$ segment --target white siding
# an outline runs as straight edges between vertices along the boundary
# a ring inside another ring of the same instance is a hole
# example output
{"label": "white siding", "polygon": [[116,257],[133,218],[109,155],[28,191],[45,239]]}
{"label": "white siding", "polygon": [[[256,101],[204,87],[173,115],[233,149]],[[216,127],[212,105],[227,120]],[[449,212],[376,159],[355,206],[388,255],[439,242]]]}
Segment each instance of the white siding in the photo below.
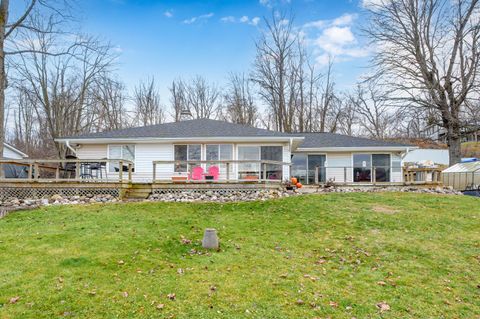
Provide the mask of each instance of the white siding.
{"label": "white siding", "polygon": [[[402,167],[395,169],[392,164],[391,182],[403,182],[403,171],[402,173],[403,168]],[[391,160],[393,165],[394,160],[395,161],[399,161],[397,162],[401,163],[402,159],[400,154],[391,153]]]}
{"label": "white siding", "polygon": [[[134,180],[143,181],[151,180],[153,176],[153,161],[158,160],[174,160],[173,149],[173,144],[167,143],[169,144],[154,143],[156,144],[137,144],[136,147],[135,172],[133,176]],[[173,174],[174,168],[174,164],[161,164],[156,166],[156,179],[170,179]]]}
{"label": "white siding", "polygon": [[3,154],[5,158],[10,159],[23,159],[22,155],[12,150],[11,149],[4,146],[4,154]]}
{"label": "white siding", "polygon": [[327,160],[326,177],[327,181],[332,178],[336,183],[341,183],[345,182],[345,166],[346,170],[347,182],[353,182],[352,171],[352,153],[327,153]]}
{"label": "white siding", "polygon": [[80,159],[106,159],[108,156],[108,149],[106,144],[84,144],[79,147],[81,148],[76,149],[76,156]]}

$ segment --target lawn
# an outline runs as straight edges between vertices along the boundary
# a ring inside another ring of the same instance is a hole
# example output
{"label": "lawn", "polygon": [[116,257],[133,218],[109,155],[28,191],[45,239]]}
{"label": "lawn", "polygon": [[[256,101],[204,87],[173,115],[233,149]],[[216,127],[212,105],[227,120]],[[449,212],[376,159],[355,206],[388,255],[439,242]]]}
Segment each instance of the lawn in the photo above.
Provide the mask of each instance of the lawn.
{"label": "lawn", "polygon": [[[330,318],[479,318],[480,310],[480,203],[479,198],[398,193],[368,194],[311,195],[265,202],[226,204],[140,203],[79,206],[58,206],[10,214],[0,221],[0,318]],[[207,252],[201,248],[200,241],[205,227],[215,227],[220,233],[221,251]]]}

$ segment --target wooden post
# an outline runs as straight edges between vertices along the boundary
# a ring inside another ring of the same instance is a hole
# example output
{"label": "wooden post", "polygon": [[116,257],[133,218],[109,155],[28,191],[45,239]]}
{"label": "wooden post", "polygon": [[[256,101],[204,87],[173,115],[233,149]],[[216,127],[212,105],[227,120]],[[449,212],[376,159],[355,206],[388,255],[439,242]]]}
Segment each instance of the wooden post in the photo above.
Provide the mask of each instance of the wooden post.
{"label": "wooden post", "polygon": [[35,162],[34,165],[34,179],[36,180],[38,179],[40,174],[39,173],[39,166],[37,162]]}
{"label": "wooden post", "polygon": [[62,163],[58,162],[57,163],[56,171],[55,175],[55,179],[58,180],[60,176],[60,164]]}
{"label": "wooden post", "polygon": [[153,170],[152,179],[152,183],[155,183],[156,177],[156,162],[153,162]]}
{"label": "wooden post", "polygon": [[314,178],[315,184],[319,184],[318,174],[319,172],[319,166],[316,166],[315,169],[315,176]]}
{"label": "wooden post", "polygon": [[80,161],[76,161],[75,168],[75,179],[78,180],[80,179]]}
{"label": "wooden post", "polygon": [[230,178],[230,162],[227,162],[226,165],[226,181],[229,182]]}
{"label": "wooden post", "polygon": [[132,167],[133,167],[132,163],[128,163],[128,182],[131,182],[132,180]]}
{"label": "wooden post", "polygon": [[28,179],[31,180],[32,178],[33,169],[33,165],[34,164],[30,163],[28,169]]}
{"label": "wooden post", "polygon": [[266,182],[267,176],[267,170],[266,172],[267,164],[265,163],[263,163],[263,173],[262,171],[263,175],[262,173],[263,177],[263,181]]}
{"label": "wooden post", "polygon": [[376,167],[373,167],[373,171],[372,169],[373,174],[372,176],[373,184],[377,183],[376,182]]}
{"label": "wooden post", "polygon": [[119,161],[119,181],[122,182],[123,182],[123,161]]}
{"label": "wooden post", "polygon": [[344,184],[347,184],[347,167],[344,167]]}

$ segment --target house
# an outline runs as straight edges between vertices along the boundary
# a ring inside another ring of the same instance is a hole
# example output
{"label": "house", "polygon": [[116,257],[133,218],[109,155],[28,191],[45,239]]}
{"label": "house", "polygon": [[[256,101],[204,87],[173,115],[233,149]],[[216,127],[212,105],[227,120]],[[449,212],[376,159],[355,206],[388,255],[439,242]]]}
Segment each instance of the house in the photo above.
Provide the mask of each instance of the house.
{"label": "house", "polygon": [[[273,131],[208,119],[198,119],[185,121],[59,138],[55,141],[65,143],[78,159],[113,159],[133,163],[132,176],[133,181],[172,181],[181,178],[185,180],[209,178],[210,166],[216,166],[218,173],[215,179],[233,181],[288,181],[292,175],[304,184],[322,183],[331,180],[336,182],[357,183],[386,182],[402,182],[401,157],[414,147],[398,143],[373,140],[330,133],[297,133],[293,134]],[[112,176],[126,170],[119,162],[106,164],[105,171]]]}
{"label": "house", "polygon": [[[22,178],[26,177],[26,171],[25,166],[21,166],[9,164],[3,164],[3,175],[7,178]],[[12,146],[4,142],[3,159],[6,160],[19,160],[24,159],[28,157],[28,155],[24,153]]]}

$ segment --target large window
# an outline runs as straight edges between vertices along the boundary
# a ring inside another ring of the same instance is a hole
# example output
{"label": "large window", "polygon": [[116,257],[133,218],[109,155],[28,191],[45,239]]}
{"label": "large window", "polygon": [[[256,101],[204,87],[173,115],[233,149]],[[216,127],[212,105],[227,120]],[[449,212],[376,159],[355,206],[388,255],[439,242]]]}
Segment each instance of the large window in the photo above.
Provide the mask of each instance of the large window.
{"label": "large window", "polygon": [[268,180],[282,180],[282,165],[276,164],[270,164],[260,165],[260,163],[255,161],[263,160],[268,161],[275,161],[282,162],[283,154],[283,146],[238,146],[238,160],[252,160],[252,163],[240,163],[238,166],[239,179],[259,179],[264,177]]}
{"label": "large window", "polygon": [[[128,160],[134,162],[135,160],[135,145],[109,145],[108,150],[108,159],[119,159]],[[118,172],[120,169],[118,160],[114,162],[110,162],[109,167],[109,172]],[[123,163],[123,171],[128,171],[128,165]]]}
{"label": "large window", "polygon": [[[261,160],[265,160],[272,161],[282,162],[283,156],[283,146],[261,146]],[[282,165],[276,164],[266,164],[261,166],[261,170],[262,178],[266,178],[268,180],[282,180]],[[265,168],[267,170],[264,172]]]}
{"label": "large window", "polygon": [[[390,180],[391,163],[389,154],[353,154],[353,166],[354,182],[373,182],[374,177],[376,182],[389,182]],[[375,176],[373,176],[373,169],[375,169]]]}
{"label": "large window", "polygon": [[[259,163],[251,163],[245,162],[247,163],[240,163],[238,166],[238,171],[239,179],[259,179]],[[256,146],[238,146],[238,160],[251,160],[256,161],[260,160],[260,147]]]}
{"label": "large window", "polygon": [[[174,157],[175,161],[190,161],[201,160],[201,144],[190,144],[188,145],[174,145]],[[187,172],[187,163],[175,163],[175,172]]]}
{"label": "large window", "polygon": [[206,160],[214,160],[212,161],[219,160],[231,160],[233,157],[233,146],[230,144],[207,144],[206,147]]}

